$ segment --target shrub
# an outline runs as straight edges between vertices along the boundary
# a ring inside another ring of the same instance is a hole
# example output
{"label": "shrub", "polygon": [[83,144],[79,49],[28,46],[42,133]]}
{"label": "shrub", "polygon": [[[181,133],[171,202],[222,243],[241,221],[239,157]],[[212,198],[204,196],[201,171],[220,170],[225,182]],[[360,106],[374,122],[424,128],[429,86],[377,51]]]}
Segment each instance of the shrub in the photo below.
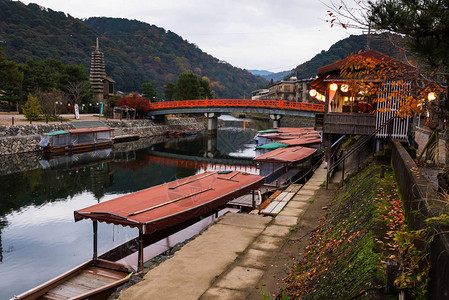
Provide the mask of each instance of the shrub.
{"label": "shrub", "polygon": [[38,97],[34,97],[30,94],[29,93],[28,99],[24,106],[22,108],[24,114],[28,121],[29,120],[37,120],[42,113],[42,109],[37,98]]}

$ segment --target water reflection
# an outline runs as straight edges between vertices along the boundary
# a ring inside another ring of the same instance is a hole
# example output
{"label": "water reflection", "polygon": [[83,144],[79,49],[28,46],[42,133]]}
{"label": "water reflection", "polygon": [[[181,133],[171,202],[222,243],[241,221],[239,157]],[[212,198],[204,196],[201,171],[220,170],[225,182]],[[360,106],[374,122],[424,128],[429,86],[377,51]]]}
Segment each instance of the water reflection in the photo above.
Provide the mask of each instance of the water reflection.
{"label": "water reflection", "polygon": [[[6,157],[0,163],[0,224],[0,299],[7,299],[39,284],[89,259],[92,252],[92,226],[90,222],[73,222],[73,211],[87,206],[159,184],[203,172],[210,168],[224,168],[233,164],[243,168],[254,168],[250,151],[248,157],[242,156],[235,159],[235,153],[244,153],[254,134],[254,130],[244,130],[228,127],[219,131],[216,137],[199,136],[186,138],[165,138],[147,139],[134,142],[114,145],[113,150],[91,153],[90,155],[66,156],[44,159],[37,154],[26,154]],[[99,252],[105,251],[135,236],[135,230],[99,223]]]}

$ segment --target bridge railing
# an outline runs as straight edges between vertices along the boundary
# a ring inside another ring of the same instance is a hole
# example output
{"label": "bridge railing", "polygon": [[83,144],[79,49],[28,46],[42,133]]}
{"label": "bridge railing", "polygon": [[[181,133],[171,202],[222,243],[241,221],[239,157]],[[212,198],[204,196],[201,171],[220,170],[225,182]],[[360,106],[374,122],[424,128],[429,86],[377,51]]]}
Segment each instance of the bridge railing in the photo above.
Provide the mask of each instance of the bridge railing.
{"label": "bridge railing", "polygon": [[272,108],[276,108],[296,110],[304,110],[322,112],[324,111],[324,104],[319,104],[298,102],[278,100],[262,100],[240,99],[204,99],[200,100],[189,100],[171,101],[151,103],[150,110],[166,109],[171,108],[179,108],[202,107],[249,107]]}

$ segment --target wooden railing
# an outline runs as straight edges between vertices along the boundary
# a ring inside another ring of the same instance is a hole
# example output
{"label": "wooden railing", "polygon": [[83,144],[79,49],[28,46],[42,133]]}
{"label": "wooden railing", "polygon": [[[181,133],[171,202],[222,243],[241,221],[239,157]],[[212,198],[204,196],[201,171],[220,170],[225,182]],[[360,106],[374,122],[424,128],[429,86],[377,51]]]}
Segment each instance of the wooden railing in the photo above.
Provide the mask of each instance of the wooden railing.
{"label": "wooden railing", "polygon": [[150,110],[166,109],[171,108],[181,108],[204,107],[247,107],[270,108],[313,111],[320,112],[324,111],[324,104],[318,104],[298,102],[275,100],[262,100],[240,99],[204,99],[202,100],[191,100],[171,101],[150,103]]}

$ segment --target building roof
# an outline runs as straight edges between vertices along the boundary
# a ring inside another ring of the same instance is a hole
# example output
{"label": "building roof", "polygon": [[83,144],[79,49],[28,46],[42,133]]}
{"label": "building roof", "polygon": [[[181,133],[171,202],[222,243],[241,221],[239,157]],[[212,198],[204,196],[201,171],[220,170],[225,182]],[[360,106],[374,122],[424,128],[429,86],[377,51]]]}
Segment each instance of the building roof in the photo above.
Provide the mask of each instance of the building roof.
{"label": "building roof", "polygon": [[170,227],[193,218],[212,212],[229,201],[245,194],[263,185],[265,177],[235,171],[227,172],[208,172],[192,176],[179,180],[163,184],[120,197],[82,209],[74,212],[75,221],[90,219],[113,224],[141,228],[145,235],[165,228]]}
{"label": "building roof", "polygon": [[[348,59],[348,57],[347,57],[343,59],[319,68],[317,70],[317,74],[318,76],[336,71],[340,72],[342,66],[344,66]],[[391,57],[387,55],[374,50],[368,50],[360,53],[356,55],[358,55],[364,57],[372,57],[381,60],[391,61],[395,60]]]}

